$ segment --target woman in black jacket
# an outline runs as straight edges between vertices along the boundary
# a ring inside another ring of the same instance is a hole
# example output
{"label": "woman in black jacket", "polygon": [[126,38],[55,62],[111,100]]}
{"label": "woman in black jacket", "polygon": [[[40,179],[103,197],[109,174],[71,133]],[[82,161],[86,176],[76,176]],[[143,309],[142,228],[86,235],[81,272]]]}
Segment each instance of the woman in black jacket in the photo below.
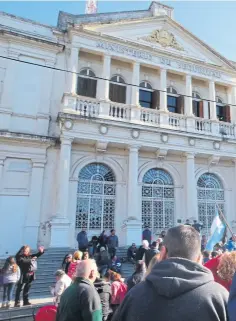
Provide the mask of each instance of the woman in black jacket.
{"label": "woman in black jacket", "polygon": [[35,272],[37,268],[36,261],[37,258],[41,256],[44,252],[44,248],[39,246],[38,253],[34,254],[31,254],[31,250],[29,246],[25,245],[17,252],[16,257],[16,261],[19,267],[21,272],[21,276],[17,286],[15,298],[15,307],[20,307],[20,295],[23,288],[23,304],[24,306],[29,305],[31,305],[28,298],[29,292],[31,285],[32,282],[35,278]]}
{"label": "woman in black jacket", "polygon": [[101,279],[97,278],[94,283],[94,285],[99,295],[101,301],[102,307],[102,312],[103,316],[102,321],[109,321],[112,315],[111,302],[111,283]]}
{"label": "woman in black jacket", "polygon": [[136,264],[135,271],[132,276],[128,278],[127,283],[128,291],[133,287],[145,279],[144,278],[146,272],[145,263],[142,261],[138,261]]}

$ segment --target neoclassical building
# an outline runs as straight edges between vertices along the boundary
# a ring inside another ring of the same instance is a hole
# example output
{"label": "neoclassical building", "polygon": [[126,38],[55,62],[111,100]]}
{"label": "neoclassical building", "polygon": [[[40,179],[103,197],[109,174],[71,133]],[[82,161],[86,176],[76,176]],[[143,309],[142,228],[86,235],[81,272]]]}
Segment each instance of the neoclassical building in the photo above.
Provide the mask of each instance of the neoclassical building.
{"label": "neoclassical building", "polygon": [[49,247],[75,247],[75,235],[85,226],[90,236],[115,228],[120,239],[120,245],[127,245],[133,241],[140,243],[142,226],[149,225],[154,235],[188,219],[201,221],[207,234],[219,206],[232,228],[236,230],[236,108],[236,64],[221,55],[174,20],[172,8],[154,1],[147,10],[85,15],[77,15],[60,12],[57,27],[51,27],[0,12],[0,216],[0,257],[16,251],[22,244],[30,244],[34,249],[38,243]]}

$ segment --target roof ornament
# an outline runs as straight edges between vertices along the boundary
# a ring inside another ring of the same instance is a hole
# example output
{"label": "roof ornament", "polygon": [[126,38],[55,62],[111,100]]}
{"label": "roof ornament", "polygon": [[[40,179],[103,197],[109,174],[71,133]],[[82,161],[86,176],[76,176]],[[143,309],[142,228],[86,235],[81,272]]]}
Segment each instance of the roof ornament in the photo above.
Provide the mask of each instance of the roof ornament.
{"label": "roof ornament", "polygon": [[178,43],[174,35],[170,32],[165,29],[163,29],[157,30],[159,29],[155,30],[148,36],[141,37],[140,39],[148,42],[155,43],[153,44],[157,43],[164,47],[171,47],[177,50],[184,51],[183,47]]}

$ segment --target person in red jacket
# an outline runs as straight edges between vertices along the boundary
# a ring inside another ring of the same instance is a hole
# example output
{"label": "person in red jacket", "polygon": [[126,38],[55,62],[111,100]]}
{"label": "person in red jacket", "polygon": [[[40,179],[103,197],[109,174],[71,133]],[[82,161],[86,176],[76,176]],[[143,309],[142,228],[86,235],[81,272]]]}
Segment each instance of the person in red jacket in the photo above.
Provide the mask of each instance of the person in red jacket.
{"label": "person in red jacket", "polygon": [[232,283],[232,279],[236,270],[236,252],[227,252],[210,260],[206,263],[205,262],[204,266],[211,270],[212,273],[215,281],[223,286],[229,291]]}
{"label": "person in red jacket", "polygon": [[81,262],[83,254],[81,251],[77,251],[73,254],[73,258],[72,261],[69,266],[68,268],[68,272],[67,275],[72,279],[74,278],[76,271],[77,265]]}

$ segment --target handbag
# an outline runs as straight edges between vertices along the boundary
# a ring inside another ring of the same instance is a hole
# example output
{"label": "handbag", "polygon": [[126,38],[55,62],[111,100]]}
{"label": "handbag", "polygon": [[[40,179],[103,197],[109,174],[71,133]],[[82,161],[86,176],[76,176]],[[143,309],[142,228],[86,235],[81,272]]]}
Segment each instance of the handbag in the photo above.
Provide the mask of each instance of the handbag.
{"label": "handbag", "polygon": [[36,272],[37,270],[37,261],[34,259],[31,260],[30,272]]}

